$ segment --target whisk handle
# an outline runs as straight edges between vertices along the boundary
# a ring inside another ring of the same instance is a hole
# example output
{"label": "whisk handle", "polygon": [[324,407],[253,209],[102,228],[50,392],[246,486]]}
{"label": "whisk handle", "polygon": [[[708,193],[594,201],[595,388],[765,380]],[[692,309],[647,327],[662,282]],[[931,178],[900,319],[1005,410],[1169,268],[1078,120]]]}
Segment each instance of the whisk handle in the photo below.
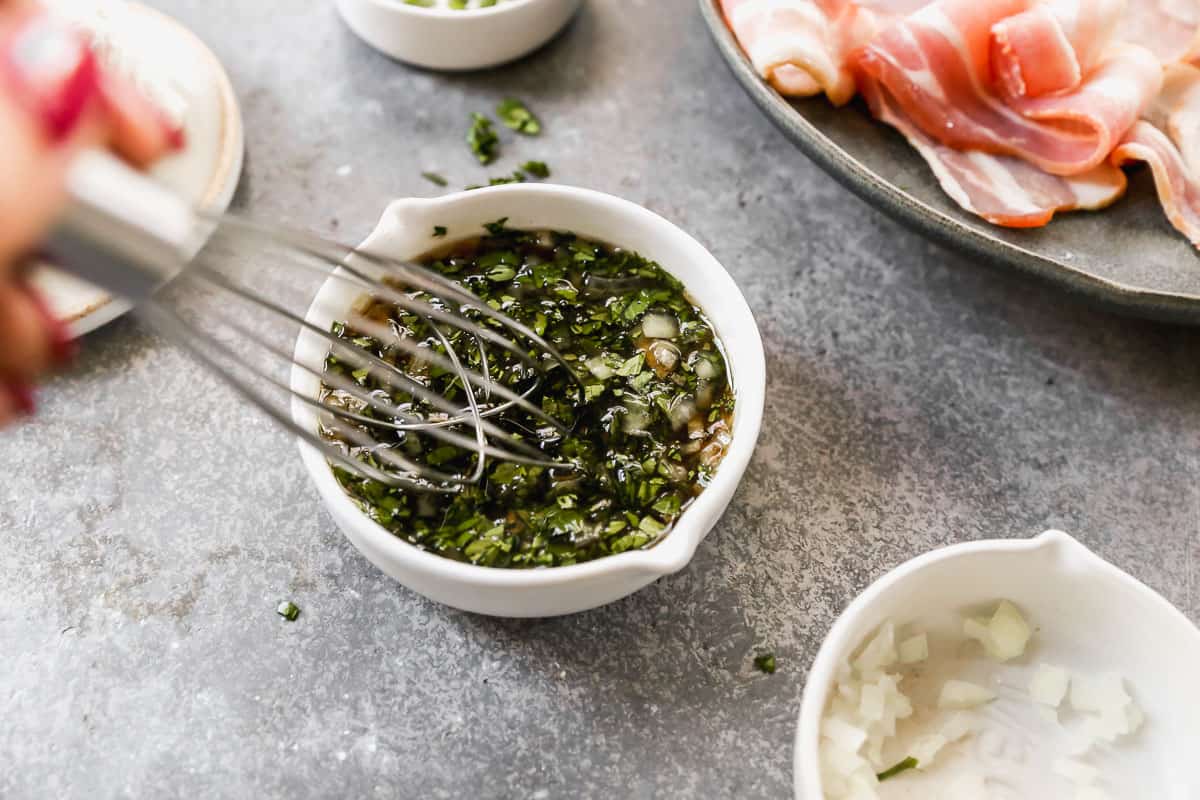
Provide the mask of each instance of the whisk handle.
{"label": "whisk handle", "polygon": [[67,188],[71,202],[52,230],[46,248],[56,264],[83,279],[135,302],[141,301],[182,269],[197,247],[199,235],[197,219],[185,201],[107,153],[96,151],[81,155],[68,173]]}

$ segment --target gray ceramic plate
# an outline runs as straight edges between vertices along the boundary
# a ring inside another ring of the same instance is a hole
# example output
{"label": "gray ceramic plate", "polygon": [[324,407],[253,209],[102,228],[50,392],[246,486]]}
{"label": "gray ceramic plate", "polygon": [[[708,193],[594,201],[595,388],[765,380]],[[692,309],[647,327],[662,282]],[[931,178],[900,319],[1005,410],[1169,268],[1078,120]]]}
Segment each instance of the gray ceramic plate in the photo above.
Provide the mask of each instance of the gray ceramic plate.
{"label": "gray ceramic plate", "polygon": [[1147,169],[1132,173],[1128,193],[1111,208],[1098,212],[1077,212],[1060,215],[1043,229],[1021,230],[998,228],[962,211],[942,191],[922,158],[893,129],[872,119],[860,103],[835,110],[823,97],[789,102],[759,78],[722,19],[718,0],[700,0],[701,10],[720,51],[740,83],[769,118],[815,162],[858,196],[920,232],[966,253],[1039,276],[1090,302],[1132,315],[1177,322],[1200,323],[1200,258],[1189,242],[1168,224],[1159,204]]}

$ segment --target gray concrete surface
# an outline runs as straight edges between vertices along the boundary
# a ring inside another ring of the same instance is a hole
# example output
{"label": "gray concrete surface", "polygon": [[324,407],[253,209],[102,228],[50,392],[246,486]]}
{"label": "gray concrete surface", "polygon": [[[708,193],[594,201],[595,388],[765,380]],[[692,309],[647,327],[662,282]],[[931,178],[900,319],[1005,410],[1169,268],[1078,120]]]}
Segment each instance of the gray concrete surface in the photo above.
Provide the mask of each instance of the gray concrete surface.
{"label": "gray concrete surface", "polygon": [[[159,337],[127,318],[90,337],[77,368],[46,385],[38,418],[0,436],[0,798],[788,797],[793,727],[807,667],[836,613],[875,577],[909,557],[944,543],[1065,528],[1200,620],[1200,416],[1200,332],[1121,319],[1081,307],[1037,284],[969,263],[910,234],[847,194],[788,145],[740,92],[711,46],[691,1],[591,0],[566,35],[532,58],[490,73],[442,77],[390,63],[351,37],[325,1],[171,0],[160,5],[193,27],[226,62],[245,109],[249,154],[237,208],[355,239],[368,231],[389,197],[435,192],[417,173],[436,168],[461,186],[537,157],[551,164],[557,180],[617,193],[659,211],[704,241],[739,281],[759,319],[768,355],[769,383],[763,438],[738,497],[688,569],[612,606],[557,621],[496,621],[427,603],[376,571],[335,529],[310,487],[291,442],[256,415],[238,412],[229,394]],[[513,143],[489,173],[476,167],[462,144],[465,118],[510,93],[527,99],[547,125],[543,138]],[[775,650],[780,671],[764,677],[751,664],[756,646]],[[285,597],[304,609],[296,623],[282,622],[273,609]],[[246,262],[270,281],[272,266]]]}

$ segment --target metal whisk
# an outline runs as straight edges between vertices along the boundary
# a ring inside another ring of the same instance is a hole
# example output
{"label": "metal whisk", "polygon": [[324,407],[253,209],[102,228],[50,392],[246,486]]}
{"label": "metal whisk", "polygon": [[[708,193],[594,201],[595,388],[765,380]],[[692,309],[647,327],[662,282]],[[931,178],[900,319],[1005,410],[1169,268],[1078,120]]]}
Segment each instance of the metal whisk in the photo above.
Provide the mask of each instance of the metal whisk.
{"label": "metal whisk", "polygon": [[[249,402],[343,468],[388,485],[448,493],[482,478],[488,458],[560,469],[570,467],[496,424],[493,418],[509,410],[524,412],[563,436],[568,429],[530,400],[548,369],[562,368],[579,382],[570,365],[556,349],[527,326],[494,309],[457,284],[425,267],[358,250],[309,235],[254,223],[230,215],[212,216],[192,211],[183,201],[109,156],[97,153],[84,156],[69,176],[70,207],[53,232],[46,249],[65,270],[133,302],[139,317],[186,349]],[[234,247],[261,252],[293,269],[313,269],[348,282],[366,297],[398,307],[420,319],[443,352],[367,315],[357,303],[344,318],[346,325],[394,352],[455,375],[464,392],[465,405],[436,393],[417,375],[290,311],[269,292],[248,287],[201,261],[187,261],[214,232],[226,233]],[[228,308],[211,312],[232,335],[218,337],[156,297],[157,289],[181,274],[230,300],[246,304],[328,344],[327,354],[371,378],[376,388],[296,358],[287,348],[260,342],[250,319],[235,316]],[[372,431],[425,435],[474,454],[469,471],[446,472],[378,438]],[[308,371],[333,391],[315,397],[295,390],[286,382],[269,376],[246,353],[252,344],[283,364]],[[488,347],[503,349],[528,369],[531,379],[519,392],[489,375]],[[325,436],[294,423],[284,403],[271,399],[281,391],[288,401],[307,404],[317,411]],[[458,329],[478,351],[479,371],[466,368],[446,329]],[[412,403],[396,404],[395,395],[414,399]],[[330,402],[334,394],[353,402]],[[478,324],[472,317],[499,325]]]}

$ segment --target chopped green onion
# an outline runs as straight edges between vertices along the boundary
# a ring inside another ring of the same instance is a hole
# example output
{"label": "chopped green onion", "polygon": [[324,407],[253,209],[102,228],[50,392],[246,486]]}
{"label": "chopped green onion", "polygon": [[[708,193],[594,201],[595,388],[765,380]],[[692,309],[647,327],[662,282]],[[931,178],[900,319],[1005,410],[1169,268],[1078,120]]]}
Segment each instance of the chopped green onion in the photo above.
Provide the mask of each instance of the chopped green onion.
{"label": "chopped green onion", "polygon": [[425,171],[421,173],[422,177],[430,182],[442,187],[448,186],[448,182],[444,177],[437,173]]}
{"label": "chopped green onion", "polygon": [[300,613],[300,608],[291,601],[284,601],[279,604],[276,610],[279,615],[290,621],[295,621]]}
{"label": "chopped green onion", "polygon": [[916,768],[919,762],[916,758],[909,756],[891,767],[877,774],[877,780],[882,781],[886,780],[910,769]]}

